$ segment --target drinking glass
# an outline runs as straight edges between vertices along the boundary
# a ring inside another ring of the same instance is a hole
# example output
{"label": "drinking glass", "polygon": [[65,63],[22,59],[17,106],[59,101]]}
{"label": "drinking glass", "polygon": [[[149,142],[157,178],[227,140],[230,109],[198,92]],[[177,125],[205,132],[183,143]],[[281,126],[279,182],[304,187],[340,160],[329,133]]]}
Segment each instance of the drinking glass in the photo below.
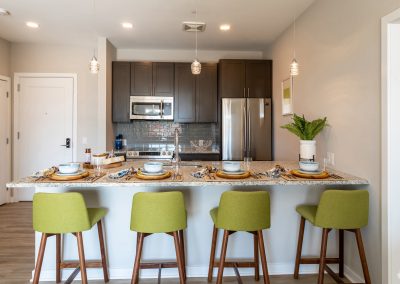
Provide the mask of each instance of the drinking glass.
{"label": "drinking glass", "polygon": [[244,157],[244,166],[246,171],[250,171],[251,169],[251,167],[252,157]]}
{"label": "drinking glass", "polygon": [[93,159],[94,167],[94,173],[96,177],[102,176],[103,172],[103,159],[99,158],[95,158]]}

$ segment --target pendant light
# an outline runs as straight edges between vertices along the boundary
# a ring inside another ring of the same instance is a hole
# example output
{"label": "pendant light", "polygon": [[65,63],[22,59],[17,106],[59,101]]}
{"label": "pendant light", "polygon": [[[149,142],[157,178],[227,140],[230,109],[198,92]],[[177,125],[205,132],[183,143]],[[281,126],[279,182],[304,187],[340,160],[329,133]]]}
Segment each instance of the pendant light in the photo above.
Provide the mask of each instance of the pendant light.
{"label": "pendant light", "polygon": [[294,17],[293,26],[293,57],[292,61],[290,65],[290,75],[291,77],[295,77],[295,76],[299,75],[299,65],[296,59],[295,49],[296,35],[296,20]]}
{"label": "pendant light", "polygon": [[[90,61],[89,67],[90,73],[94,74],[98,74],[98,73],[100,69],[100,65],[95,55],[95,50],[94,48],[93,56],[91,60]],[[96,15],[95,6],[95,0],[93,0],[93,23],[94,31],[96,30],[95,27],[95,13]]]}
{"label": "pendant light", "polygon": [[[198,56],[198,30],[199,26],[197,25],[196,24],[195,39],[195,58],[191,65],[191,71],[193,75],[197,75],[201,73],[201,64],[198,60],[197,58]],[[197,21],[197,10],[196,8],[195,15]]]}

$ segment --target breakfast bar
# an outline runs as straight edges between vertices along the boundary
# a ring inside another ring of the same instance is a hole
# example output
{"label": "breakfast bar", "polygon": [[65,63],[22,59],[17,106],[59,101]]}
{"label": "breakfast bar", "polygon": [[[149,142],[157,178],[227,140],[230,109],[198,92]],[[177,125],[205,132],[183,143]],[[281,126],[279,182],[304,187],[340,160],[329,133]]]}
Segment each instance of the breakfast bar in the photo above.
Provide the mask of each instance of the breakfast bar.
{"label": "breakfast bar", "polygon": [[[55,181],[45,178],[29,177],[7,184],[9,189],[34,187],[36,192],[79,192],[83,194],[88,207],[104,207],[108,212],[103,223],[110,279],[130,279],[132,275],[136,243],[136,233],[130,231],[131,208],[133,195],[139,192],[178,191],[183,192],[187,214],[187,228],[184,233],[186,248],[186,268],[188,277],[206,277],[208,270],[213,224],[208,211],[218,205],[222,192],[234,190],[249,191],[268,190],[271,197],[271,228],[264,233],[265,244],[270,274],[289,274],[293,273],[298,231],[299,217],[295,210],[297,205],[307,203],[317,203],[323,190],[330,188],[348,190],[364,188],[368,184],[368,180],[345,173],[330,169],[329,176],[324,179],[301,178],[290,174],[290,170],[298,168],[298,163],[278,161],[260,162],[250,162],[250,176],[244,179],[231,179],[218,177],[213,173],[196,177],[192,174],[209,166],[220,168],[221,162],[182,163],[180,168],[181,178],[169,177],[163,180],[141,180],[134,175],[113,179],[109,175],[130,168],[143,168],[143,162],[123,163],[121,167],[110,169],[101,177],[94,177],[91,170],[89,177],[74,181]],[[175,254],[172,237],[165,235],[153,235],[146,239],[141,259],[148,260],[175,260]],[[253,257],[253,241],[249,234],[236,233],[229,239],[227,259],[234,258],[246,259]],[[55,281],[55,240],[49,238],[42,267],[41,280]],[[86,260],[100,259],[99,243],[96,230],[92,229],[83,233]],[[319,253],[321,232],[310,226],[305,231],[304,254],[315,255]],[[78,259],[76,241],[72,235],[64,235],[62,245],[63,259],[72,260]],[[278,177],[271,177],[265,173],[278,164],[289,171]],[[88,279],[102,279],[103,275],[101,269],[88,269]],[[141,278],[157,278],[157,269],[141,270]],[[176,268],[162,270],[163,277],[178,277],[178,272]],[[317,271],[317,265],[302,266],[302,273],[313,273]],[[328,254],[337,254],[336,241],[330,240]],[[245,268],[240,270],[241,275],[249,275],[253,273],[253,269]],[[217,255],[219,256],[222,235],[217,238]],[[40,242],[40,234],[36,232],[36,256]],[[234,275],[233,269],[227,267],[223,275]],[[65,268],[61,278],[66,279],[70,273]],[[167,164],[164,169],[174,171]]]}

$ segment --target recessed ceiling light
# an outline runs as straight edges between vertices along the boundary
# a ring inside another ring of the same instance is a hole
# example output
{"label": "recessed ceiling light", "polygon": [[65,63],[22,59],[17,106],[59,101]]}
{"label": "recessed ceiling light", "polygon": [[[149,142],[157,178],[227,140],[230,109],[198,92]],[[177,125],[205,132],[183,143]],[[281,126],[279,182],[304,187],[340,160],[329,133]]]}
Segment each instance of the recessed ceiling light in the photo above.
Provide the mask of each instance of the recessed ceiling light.
{"label": "recessed ceiling light", "polygon": [[6,16],[10,15],[10,12],[8,10],[1,8],[0,9],[0,16]]}
{"label": "recessed ceiling light", "polygon": [[124,22],[121,24],[123,28],[128,29],[132,29],[133,28],[133,24],[128,22]]}
{"label": "recessed ceiling light", "polygon": [[31,28],[36,28],[34,29],[39,28],[39,24],[34,22],[26,22],[26,26],[30,27]]}
{"label": "recessed ceiling light", "polygon": [[229,24],[223,24],[221,25],[220,26],[220,30],[223,31],[229,31],[231,27]]}

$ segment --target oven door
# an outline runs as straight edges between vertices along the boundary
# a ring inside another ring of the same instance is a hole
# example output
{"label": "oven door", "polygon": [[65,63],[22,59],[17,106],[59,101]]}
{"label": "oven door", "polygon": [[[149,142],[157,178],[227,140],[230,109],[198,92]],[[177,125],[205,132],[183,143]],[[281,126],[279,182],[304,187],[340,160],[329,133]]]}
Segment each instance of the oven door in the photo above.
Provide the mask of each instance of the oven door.
{"label": "oven door", "polygon": [[173,97],[135,96],[130,96],[130,119],[137,120],[173,120]]}

